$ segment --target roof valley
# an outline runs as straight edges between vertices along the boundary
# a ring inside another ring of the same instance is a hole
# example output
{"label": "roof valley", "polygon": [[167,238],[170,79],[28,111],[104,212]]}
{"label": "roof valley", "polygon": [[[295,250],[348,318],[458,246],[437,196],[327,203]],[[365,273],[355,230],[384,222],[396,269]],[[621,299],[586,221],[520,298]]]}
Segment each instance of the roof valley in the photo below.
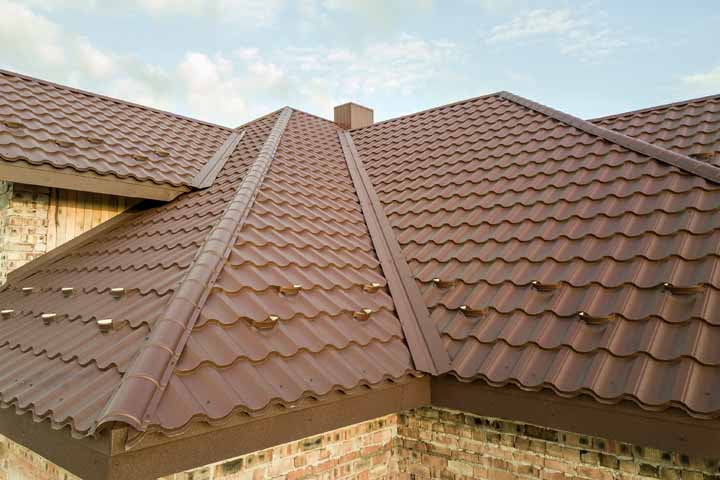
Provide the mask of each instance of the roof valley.
{"label": "roof valley", "polygon": [[278,146],[292,114],[292,109],[286,107],[281,112],[260,151],[222,215],[207,236],[176,290],[164,309],[145,344],[100,416],[95,430],[108,423],[116,421],[126,423],[141,431],[145,430],[155,411],[205,301],[220,272],[234,241],[248,216],[263,180],[269,169]]}

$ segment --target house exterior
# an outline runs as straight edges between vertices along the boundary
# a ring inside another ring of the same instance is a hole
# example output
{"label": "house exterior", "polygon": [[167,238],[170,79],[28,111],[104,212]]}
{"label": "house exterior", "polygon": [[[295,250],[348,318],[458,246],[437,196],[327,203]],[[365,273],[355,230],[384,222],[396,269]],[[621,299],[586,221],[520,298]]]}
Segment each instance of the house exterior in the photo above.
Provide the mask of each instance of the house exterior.
{"label": "house exterior", "polygon": [[3,267],[8,274],[0,299],[0,479],[425,478],[669,478],[708,479],[720,476],[720,348],[720,167],[720,95],[585,121],[504,91],[377,123],[369,109],[351,103],[337,108],[334,122],[286,107],[236,128],[227,128],[8,72],[0,72],[0,225]]}

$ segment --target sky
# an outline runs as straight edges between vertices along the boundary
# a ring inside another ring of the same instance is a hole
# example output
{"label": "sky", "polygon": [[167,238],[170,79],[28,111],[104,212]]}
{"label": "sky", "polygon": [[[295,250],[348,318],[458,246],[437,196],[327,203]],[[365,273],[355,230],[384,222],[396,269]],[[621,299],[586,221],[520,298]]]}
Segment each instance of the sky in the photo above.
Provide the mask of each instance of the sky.
{"label": "sky", "polygon": [[720,93],[720,8],[719,0],[544,0],[0,0],[0,68],[6,69],[233,127],[286,105],[331,119],[333,106],[352,100],[374,109],[377,121],[504,89],[585,119],[689,98]]}

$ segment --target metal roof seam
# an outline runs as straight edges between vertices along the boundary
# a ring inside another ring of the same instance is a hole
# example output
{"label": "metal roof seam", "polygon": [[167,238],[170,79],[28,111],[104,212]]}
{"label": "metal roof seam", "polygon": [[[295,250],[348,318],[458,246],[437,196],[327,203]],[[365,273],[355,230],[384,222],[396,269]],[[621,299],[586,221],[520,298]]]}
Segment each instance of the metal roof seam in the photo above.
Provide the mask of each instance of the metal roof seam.
{"label": "metal roof seam", "polygon": [[547,116],[578,129],[624,147],[628,149],[671,165],[690,173],[697,175],[715,183],[720,183],[720,170],[708,164],[670,150],[654,145],[607,128],[602,127],[568,114],[505,91],[498,93],[500,97]]}
{"label": "metal roof seam", "polygon": [[[229,254],[232,244],[248,215],[258,191],[268,170],[292,113],[291,108],[284,108],[280,114],[253,164],[248,171],[222,216],[209,233],[153,329],[146,345],[142,348],[137,357],[103,410],[94,431],[107,424],[115,421],[127,424],[140,431],[145,431],[160,400],[207,296]],[[160,386],[148,389],[144,377],[155,379]]]}
{"label": "metal roof seam", "polygon": [[442,374],[450,370],[450,360],[437,330],[430,317],[428,309],[406,262],[400,247],[369,178],[363,167],[357,151],[354,146],[351,134],[346,131],[339,131],[338,135],[353,183],[357,192],[370,235],[389,287],[416,368],[427,373]]}

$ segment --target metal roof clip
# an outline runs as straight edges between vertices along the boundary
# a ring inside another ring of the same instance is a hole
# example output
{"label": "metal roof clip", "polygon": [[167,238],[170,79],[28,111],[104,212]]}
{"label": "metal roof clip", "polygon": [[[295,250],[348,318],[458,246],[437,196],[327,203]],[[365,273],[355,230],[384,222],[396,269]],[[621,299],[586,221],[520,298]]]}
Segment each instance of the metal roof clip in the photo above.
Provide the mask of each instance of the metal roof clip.
{"label": "metal roof clip", "polygon": [[42,320],[45,325],[49,325],[57,317],[56,313],[43,313],[41,316]]}
{"label": "metal roof clip", "polygon": [[32,288],[34,287],[24,287],[20,290],[26,295],[32,293],[34,289]]}
{"label": "metal roof clip", "polygon": [[559,288],[559,284],[551,284],[543,283],[537,280],[533,280],[530,285],[539,292],[551,292]]}
{"label": "metal roof clip", "polygon": [[578,316],[587,323],[591,325],[600,325],[605,324],[609,322],[614,319],[614,313],[606,316],[594,316],[584,311],[578,312]]}
{"label": "metal roof clip", "polygon": [[4,310],[0,310],[0,314],[2,317],[2,318],[6,319],[13,315],[14,311],[13,309],[2,309]]}
{"label": "metal roof clip", "polygon": [[703,290],[703,285],[701,284],[689,286],[676,286],[668,282],[663,283],[663,288],[670,293],[674,295],[691,295],[699,293]]}
{"label": "metal roof clip", "polygon": [[302,286],[298,284],[294,284],[290,286],[284,286],[278,287],[279,291],[279,293],[288,296],[292,296],[297,295],[302,288]]}
{"label": "metal roof clip", "polygon": [[369,283],[364,285],[363,288],[364,291],[369,293],[373,293],[377,292],[380,288],[381,284],[374,282],[373,283]]}
{"label": "metal roof clip", "polygon": [[99,319],[95,322],[99,328],[101,332],[106,333],[113,329],[114,325],[113,319],[109,318],[104,318],[106,319]]}
{"label": "metal roof clip", "polygon": [[111,295],[115,298],[119,298],[125,295],[126,291],[125,292],[125,288],[120,287],[118,288],[111,288],[110,291]]}
{"label": "metal roof clip", "polygon": [[279,320],[279,316],[275,315],[270,315],[264,320],[253,320],[252,325],[256,328],[265,330],[273,328]]}
{"label": "metal roof clip", "polygon": [[373,310],[369,308],[364,308],[362,309],[353,313],[353,318],[360,321],[368,321],[373,312]]}
{"label": "metal roof clip", "polygon": [[473,308],[467,305],[460,305],[459,309],[465,316],[470,317],[480,317],[486,314],[486,310],[482,308],[480,309]]}
{"label": "metal roof clip", "polygon": [[457,280],[443,280],[437,277],[436,277],[431,280],[436,287],[445,289],[446,288],[452,288],[458,283]]}
{"label": "metal roof clip", "polygon": [[72,287],[64,287],[62,288],[61,289],[61,293],[65,296],[67,297],[72,295],[74,291],[74,288]]}

